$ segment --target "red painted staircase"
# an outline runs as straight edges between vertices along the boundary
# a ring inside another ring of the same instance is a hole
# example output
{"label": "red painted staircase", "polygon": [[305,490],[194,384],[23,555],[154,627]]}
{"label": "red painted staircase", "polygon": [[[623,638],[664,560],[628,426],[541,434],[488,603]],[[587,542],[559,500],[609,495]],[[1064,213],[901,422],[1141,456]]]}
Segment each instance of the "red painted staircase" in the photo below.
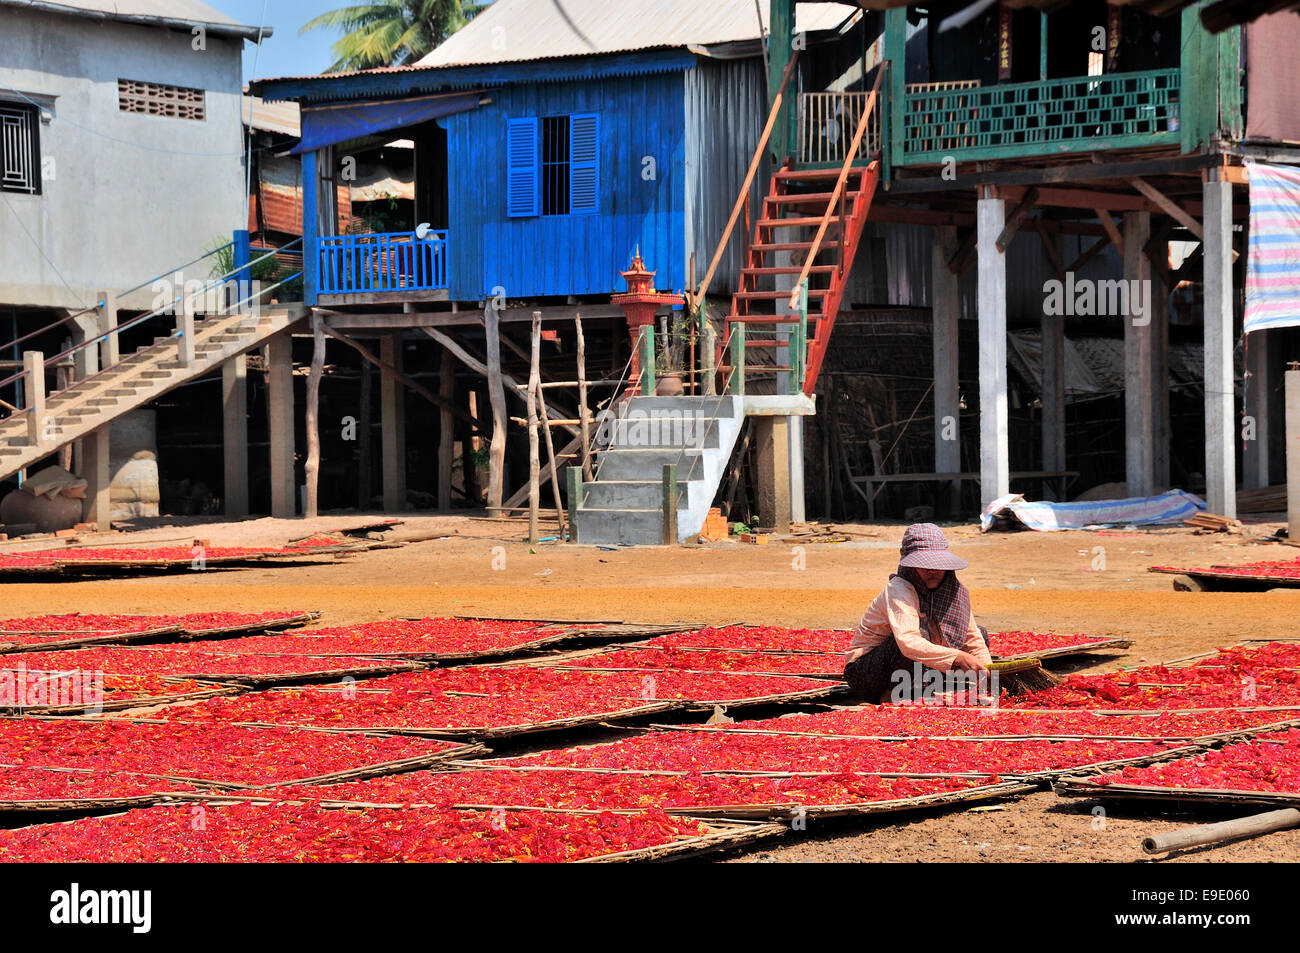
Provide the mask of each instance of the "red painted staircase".
{"label": "red painted staircase", "polygon": [[[776,326],[798,322],[798,314],[783,310],[791,298],[790,284],[797,281],[814,246],[818,230],[826,225],[808,272],[808,330],[804,394],[813,393],[860,239],[881,174],[878,160],[866,166],[849,166],[841,196],[833,190],[844,169],[804,170],[785,167],[774,173],[759,216],[727,321],[727,340],[735,323],[746,325],[745,350],[773,350],[787,342],[775,333]],[[745,363],[747,376],[789,370],[789,365]],[[800,239],[778,233],[782,229],[799,229]],[[780,276],[790,276],[790,281],[778,284]]]}

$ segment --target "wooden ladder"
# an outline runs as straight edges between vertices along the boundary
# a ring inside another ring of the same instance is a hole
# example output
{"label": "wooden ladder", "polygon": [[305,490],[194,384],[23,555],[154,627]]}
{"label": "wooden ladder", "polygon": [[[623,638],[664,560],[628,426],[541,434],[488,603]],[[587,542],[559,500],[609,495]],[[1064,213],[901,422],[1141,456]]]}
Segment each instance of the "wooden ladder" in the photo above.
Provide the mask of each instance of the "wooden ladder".
{"label": "wooden ladder", "polygon": [[[792,287],[777,288],[780,276],[808,278],[808,331],[803,393],[812,395],[881,172],[878,159],[865,166],[850,166],[845,174],[841,169],[798,170],[786,167],[774,173],[760,214],[727,319],[727,339],[738,322],[746,326],[745,350],[773,350],[788,343],[775,334],[750,336],[748,331],[799,323],[799,312],[783,309],[791,298]],[[794,355],[788,364],[747,364],[746,375],[787,372],[798,365]],[[798,229],[809,237],[796,239],[776,234],[778,229]],[[831,190],[842,173],[846,176],[841,197]],[[822,241],[807,231],[816,228]]]}

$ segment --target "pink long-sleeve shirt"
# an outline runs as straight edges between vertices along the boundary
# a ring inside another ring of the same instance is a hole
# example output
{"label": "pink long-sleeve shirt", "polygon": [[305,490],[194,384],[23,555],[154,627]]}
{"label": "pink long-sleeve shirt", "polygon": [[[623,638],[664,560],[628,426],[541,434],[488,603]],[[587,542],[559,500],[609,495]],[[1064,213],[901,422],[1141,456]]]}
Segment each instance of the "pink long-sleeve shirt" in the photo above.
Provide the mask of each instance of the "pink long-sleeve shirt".
{"label": "pink long-sleeve shirt", "polygon": [[869,651],[891,637],[895,638],[903,655],[912,660],[941,671],[949,671],[959,651],[965,651],[984,664],[991,663],[991,656],[971,613],[964,644],[960,650],[949,647],[936,624],[927,624],[928,631],[923,633],[920,627],[919,599],[913,585],[899,577],[894,577],[872,602],[862,617],[849,648],[863,648]]}

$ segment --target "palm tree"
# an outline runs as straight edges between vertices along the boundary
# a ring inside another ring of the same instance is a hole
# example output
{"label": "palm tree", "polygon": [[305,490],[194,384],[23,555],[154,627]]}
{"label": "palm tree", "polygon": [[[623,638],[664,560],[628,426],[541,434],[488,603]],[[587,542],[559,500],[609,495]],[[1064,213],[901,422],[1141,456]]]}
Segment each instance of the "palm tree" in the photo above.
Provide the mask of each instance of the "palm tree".
{"label": "palm tree", "polygon": [[324,13],[312,19],[300,29],[300,33],[325,28],[340,30],[345,34],[331,47],[336,59],[326,72],[411,64],[426,55],[489,4],[458,0],[371,0],[363,4],[344,7]]}

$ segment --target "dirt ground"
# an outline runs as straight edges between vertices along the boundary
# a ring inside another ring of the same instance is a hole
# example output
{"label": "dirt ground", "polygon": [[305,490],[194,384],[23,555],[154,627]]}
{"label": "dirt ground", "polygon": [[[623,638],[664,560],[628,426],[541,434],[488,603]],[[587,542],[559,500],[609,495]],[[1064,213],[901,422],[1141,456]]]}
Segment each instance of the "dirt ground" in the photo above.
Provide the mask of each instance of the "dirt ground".
{"label": "dirt ground", "polygon": [[[833,544],[775,540],[766,547],[726,541],[694,547],[617,549],[524,542],[522,522],[474,517],[408,516],[393,535],[444,534],[442,538],[300,565],[89,581],[1,584],[0,615],[71,611],[126,612],[291,609],[321,609],[325,625],[422,614],[657,622],[758,623],[815,627],[851,627],[895,566],[903,525],[852,525],[852,541]],[[1247,639],[1298,635],[1300,589],[1250,593],[1174,592],[1169,575],[1148,573],[1150,564],[1199,565],[1295,558],[1295,547],[1258,541],[1278,525],[1260,522],[1241,535],[1194,535],[1190,530],[986,534],[967,524],[946,528],[953,549],[972,563],[963,575],[979,622],[991,629],[1126,636],[1135,642],[1127,652],[1085,657],[1092,671],[1169,660]],[[1129,806],[1094,817],[1093,802],[1037,793],[990,810],[899,815],[894,822],[818,821],[770,846],[734,856],[734,861],[1142,861],[1141,836],[1215,816]],[[348,512],[310,521],[261,519],[235,523],[182,520],[140,521],[136,530],[103,538],[118,546],[205,538],[213,546],[270,544],[368,520]],[[1186,852],[1173,861],[1300,860],[1300,830],[1209,850]],[[0,553],[34,546],[4,544]]]}

